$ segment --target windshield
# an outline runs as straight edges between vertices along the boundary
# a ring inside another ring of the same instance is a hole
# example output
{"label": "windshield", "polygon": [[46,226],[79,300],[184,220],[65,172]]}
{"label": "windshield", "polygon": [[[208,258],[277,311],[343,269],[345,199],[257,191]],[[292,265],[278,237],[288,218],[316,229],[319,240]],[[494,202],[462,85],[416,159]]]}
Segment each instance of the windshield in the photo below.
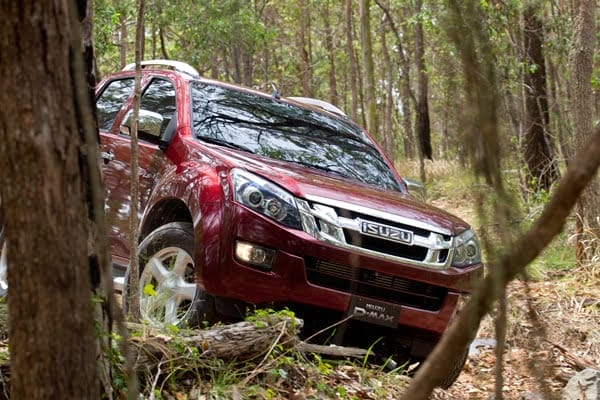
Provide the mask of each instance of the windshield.
{"label": "windshield", "polygon": [[279,101],[277,99],[206,83],[192,81],[192,115],[194,136],[202,141],[242,150],[281,161],[299,164],[312,168],[326,171],[362,182],[394,190],[401,190],[398,182],[381,155],[368,137],[358,126],[347,120],[333,117]]}

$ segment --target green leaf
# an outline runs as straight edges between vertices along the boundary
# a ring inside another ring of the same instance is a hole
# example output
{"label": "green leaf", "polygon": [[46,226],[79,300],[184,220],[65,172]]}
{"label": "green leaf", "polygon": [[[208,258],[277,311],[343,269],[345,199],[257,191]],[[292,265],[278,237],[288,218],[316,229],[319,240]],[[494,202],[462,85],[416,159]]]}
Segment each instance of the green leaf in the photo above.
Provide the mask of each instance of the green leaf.
{"label": "green leaf", "polygon": [[143,289],[143,294],[147,296],[156,296],[157,294],[153,284],[146,284]]}

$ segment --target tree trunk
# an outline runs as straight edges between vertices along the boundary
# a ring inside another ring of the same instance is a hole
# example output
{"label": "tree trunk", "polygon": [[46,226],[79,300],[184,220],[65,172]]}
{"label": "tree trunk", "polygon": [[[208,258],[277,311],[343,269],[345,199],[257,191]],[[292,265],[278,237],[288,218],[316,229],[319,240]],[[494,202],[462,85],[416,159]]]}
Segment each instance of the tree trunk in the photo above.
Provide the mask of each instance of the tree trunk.
{"label": "tree trunk", "polygon": [[92,128],[92,111],[82,73],[74,66],[78,59],[81,64],[81,40],[78,17],[74,2],[51,2],[27,0],[19,2],[3,2],[0,11],[3,22],[0,27],[0,74],[13,78],[1,80],[0,89],[0,187],[8,241],[10,294],[8,298],[11,357],[11,397],[15,399],[35,399],[62,398],[97,399],[100,394],[96,365],[95,339],[91,300],[91,287],[87,240],[89,231],[85,181],[87,155],[81,132]]}
{"label": "tree trunk", "polygon": [[383,124],[382,133],[384,148],[387,156],[394,162],[395,160],[395,148],[394,131],[392,123],[392,112],[394,105],[393,86],[394,88],[393,69],[386,38],[387,26],[389,24],[382,24],[380,29],[381,33],[381,42],[385,65],[386,92]]}
{"label": "tree trunk", "polygon": [[387,5],[381,0],[376,0],[377,4],[384,13],[387,21],[396,39],[397,52],[401,66],[399,70],[399,78],[401,85],[401,100],[402,122],[404,131],[403,144],[405,157],[410,159],[414,158],[414,137],[411,119],[411,101],[414,97],[410,84],[410,61],[404,49],[400,33]]}
{"label": "tree trunk", "polygon": [[[120,25],[120,33],[119,37],[120,41],[120,68],[122,69],[127,63],[128,38],[127,31],[127,19],[125,10],[123,9],[120,13],[119,19]],[[125,8],[125,6],[122,7]]]}
{"label": "tree trunk", "polygon": [[547,97],[545,61],[542,47],[543,39],[543,25],[533,6],[529,6],[523,11],[524,28],[525,64],[524,81],[526,100],[524,150],[524,158],[528,168],[531,183],[533,183],[533,190],[537,191],[542,189],[548,191],[551,185],[558,177],[558,172],[547,132],[549,125],[548,101]]}
{"label": "tree trunk", "polygon": [[432,159],[432,152],[428,98],[428,80],[424,56],[424,37],[422,20],[420,14],[422,10],[422,0],[416,0],[415,4],[417,16],[417,22],[415,32],[415,60],[417,69],[418,85],[418,94],[416,114],[416,127],[415,129],[418,140],[419,148],[419,155],[421,170],[421,179],[425,182],[425,174],[423,166],[423,158]]}
{"label": "tree trunk", "polygon": [[365,99],[364,103],[366,111],[366,127],[369,132],[380,140],[382,137],[378,132],[378,128],[374,69],[370,20],[370,0],[360,0],[360,30],[362,50],[363,60],[364,82],[364,91]]}
{"label": "tree trunk", "polygon": [[331,28],[330,23],[329,1],[328,0],[323,3],[323,20],[325,31],[325,44],[327,52],[329,63],[329,76],[330,98],[330,102],[335,105],[338,105],[338,99],[337,86],[335,62],[335,57],[333,39],[333,33]]}
{"label": "tree trunk", "polygon": [[248,87],[251,87],[253,82],[254,66],[254,61],[253,52],[248,49],[244,47],[242,50],[242,54],[243,76],[243,84]]}
{"label": "tree trunk", "polygon": [[[84,183],[87,189],[86,195],[87,199],[89,224],[88,243],[88,259],[91,272],[94,295],[103,300],[94,303],[94,317],[97,328],[101,332],[113,332],[114,314],[120,322],[121,310],[116,310],[112,277],[112,266],[108,256],[108,249],[106,237],[106,226],[104,214],[104,197],[102,180],[98,163],[98,148],[99,140],[96,116],[90,105],[94,104],[95,96],[95,86],[98,80],[96,74],[97,69],[95,61],[93,38],[93,1],[79,0],[77,4],[81,30],[83,57],[83,62],[81,66],[73,68],[73,74],[77,76],[81,75],[85,76],[87,83],[87,88],[78,88],[78,96],[86,96],[88,101],[83,106],[90,109],[88,117],[84,111],[79,113],[83,121],[80,133],[87,151],[87,163],[82,166]],[[109,400],[113,398],[112,391],[113,374],[110,354],[105,350],[112,348],[112,335],[99,335],[96,350],[99,378],[104,396]]]}
{"label": "tree trunk", "polygon": [[352,120],[357,121],[358,111],[358,94],[357,81],[358,81],[356,64],[357,65],[356,59],[354,53],[352,19],[352,0],[346,0],[345,9],[345,20],[346,42],[350,75],[349,80],[350,80],[351,102],[350,112],[349,114]]}
{"label": "tree trunk", "polygon": [[311,84],[312,78],[312,69],[310,59],[309,31],[308,10],[307,0],[298,0],[299,10],[300,15],[299,18],[299,28],[298,45],[300,52],[300,60],[301,64],[300,66],[302,90],[302,95],[308,97],[313,97]]}
{"label": "tree trunk", "polygon": [[231,55],[233,66],[233,79],[236,84],[242,84],[241,57],[241,50],[239,45],[234,45],[231,50]]}
{"label": "tree trunk", "polygon": [[[594,66],[593,60],[596,34],[595,22],[596,4],[595,0],[578,0],[577,5],[577,11],[574,20],[573,35],[569,55],[570,111],[574,135],[574,148],[581,148],[591,134],[594,116],[594,102],[591,84],[591,79]],[[577,254],[577,260],[582,263],[586,261],[590,261],[600,248],[600,220],[597,213],[600,208],[600,183],[597,176],[580,198],[577,208],[580,230],[578,237]]]}
{"label": "tree trunk", "polygon": [[134,93],[134,104],[132,118],[132,125],[130,133],[131,159],[130,196],[131,196],[129,220],[130,264],[128,300],[129,307],[128,312],[131,319],[135,321],[140,320],[139,285],[140,270],[138,257],[139,197],[138,132],[138,120],[141,97],[141,71],[142,51],[144,44],[144,16],[145,0],[138,0],[137,11],[136,35],[135,48],[135,59],[136,69]]}

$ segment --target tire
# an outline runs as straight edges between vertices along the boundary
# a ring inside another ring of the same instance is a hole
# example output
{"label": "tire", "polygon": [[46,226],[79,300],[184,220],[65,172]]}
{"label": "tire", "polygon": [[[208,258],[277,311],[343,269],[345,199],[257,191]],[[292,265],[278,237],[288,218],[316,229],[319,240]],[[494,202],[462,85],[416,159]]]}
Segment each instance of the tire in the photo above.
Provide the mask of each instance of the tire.
{"label": "tire", "polygon": [[469,348],[467,347],[462,354],[457,357],[452,364],[452,367],[446,376],[438,386],[443,389],[447,389],[456,381],[460,374],[466,362]]}
{"label": "tire", "polygon": [[[142,322],[155,326],[173,325],[182,327],[199,325],[202,321],[214,322],[215,316],[214,298],[196,286],[194,276],[194,239],[192,223],[175,222],[161,226],[149,234],[139,245],[139,258],[140,279],[139,284],[140,315]],[[123,299],[124,312],[128,311],[127,302],[130,285],[129,286],[130,267],[126,272]]]}

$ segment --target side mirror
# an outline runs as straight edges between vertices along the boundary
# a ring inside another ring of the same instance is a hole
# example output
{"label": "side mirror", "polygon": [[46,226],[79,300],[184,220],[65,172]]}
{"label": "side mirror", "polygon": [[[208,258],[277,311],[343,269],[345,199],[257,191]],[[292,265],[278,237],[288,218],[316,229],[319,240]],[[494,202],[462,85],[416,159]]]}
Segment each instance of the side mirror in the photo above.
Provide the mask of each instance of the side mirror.
{"label": "side mirror", "polygon": [[[158,113],[142,109],[140,108],[138,118],[138,135],[143,135],[155,138],[160,140],[162,126],[164,119],[162,115]],[[123,123],[120,128],[120,132],[127,135],[131,135],[132,117],[133,113],[131,109],[126,116]]]}
{"label": "side mirror", "polygon": [[425,189],[424,185],[416,181],[405,178],[401,178],[406,185],[408,189],[410,194],[411,194],[421,201],[425,201],[426,197]]}
{"label": "side mirror", "polygon": [[177,116],[175,113],[167,125],[158,145],[161,150],[166,151],[177,129]]}

